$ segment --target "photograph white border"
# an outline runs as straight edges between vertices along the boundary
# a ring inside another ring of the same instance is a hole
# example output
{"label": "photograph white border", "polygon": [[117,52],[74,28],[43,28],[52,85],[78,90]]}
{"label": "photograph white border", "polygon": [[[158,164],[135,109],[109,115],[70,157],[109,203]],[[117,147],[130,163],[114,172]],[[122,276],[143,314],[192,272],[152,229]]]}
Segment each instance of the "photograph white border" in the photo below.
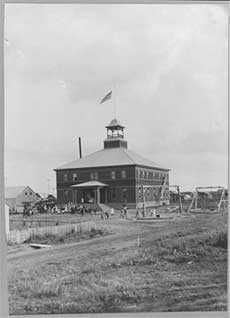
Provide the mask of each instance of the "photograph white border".
{"label": "photograph white border", "polygon": [[[155,0],[139,1],[130,0],[120,1],[116,0],[108,1],[95,1],[89,0],[85,1],[71,0],[63,1],[65,0],[23,0],[19,1],[13,0],[0,0],[0,38],[1,42],[0,49],[0,121],[0,138],[1,136],[0,145],[0,211],[1,215],[0,222],[0,298],[0,317],[9,317],[9,313],[8,302],[7,262],[6,258],[7,252],[7,247],[5,231],[4,194],[4,12],[5,4],[82,4],[157,4],[168,4],[172,5],[177,4],[223,4],[229,7],[229,1],[190,1],[182,0],[176,1],[170,0],[166,1],[162,0],[154,1]],[[158,313],[154,312],[150,313],[115,313],[81,314],[39,315],[12,315],[11,317],[84,317],[90,318],[97,317],[156,317],[178,318],[207,317],[211,318],[214,317],[218,317],[222,318],[229,317],[229,306],[227,312],[164,312]],[[230,260],[229,255],[229,249],[228,252],[228,261]],[[228,75],[229,73],[229,65],[228,67]],[[229,43],[228,45],[228,52],[229,50]],[[228,170],[228,177],[229,175],[229,168]],[[228,219],[228,226],[229,224],[229,217]],[[228,301],[229,299],[229,293],[228,295]]]}

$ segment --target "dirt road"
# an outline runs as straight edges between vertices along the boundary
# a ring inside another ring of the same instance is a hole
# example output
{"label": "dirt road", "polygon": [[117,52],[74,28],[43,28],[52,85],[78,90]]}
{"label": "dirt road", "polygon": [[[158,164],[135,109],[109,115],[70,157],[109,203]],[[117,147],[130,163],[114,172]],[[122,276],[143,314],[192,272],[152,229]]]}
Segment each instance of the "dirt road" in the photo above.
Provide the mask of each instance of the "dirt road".
{"label": "dirt road", "polygon": [[[113,234],[90,240],[62,245],[40,250],[31,250],[27,247],[23,250],[8,255],[8,269],[10,300],[10,311],[15,314],[38,313],[55,313],[141,311],[180,310],[189,309],[214,310],[226,307],[226,254],[224,249],[206,249],[198,256],[199,247],[195,246],[207,230],[212,231],[222,227],[227,221],[220,217],[200,217],[183,218],[172,221],[166,221],[161,226],[154,224],[145,224],[117,218],[108,221],[98,221],[98,226],[104,227]],[[184,251],[180,250],[183,246],[184,242],[188,242]],[[138,235],[140,239],[140,247],[138,243]],[[179,251],[171,253],[174,249]],[[194,248],[189,246],[195,244]],[[185,289],[189,291],[184,294]]]}

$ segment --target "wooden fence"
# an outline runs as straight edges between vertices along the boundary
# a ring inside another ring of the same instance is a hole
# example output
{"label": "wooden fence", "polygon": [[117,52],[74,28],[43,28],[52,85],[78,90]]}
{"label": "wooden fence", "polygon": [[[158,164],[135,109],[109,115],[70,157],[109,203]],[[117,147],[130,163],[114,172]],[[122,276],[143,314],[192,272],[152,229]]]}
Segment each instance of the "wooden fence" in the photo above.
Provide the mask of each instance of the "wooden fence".
{"label": "wooden fence", "polygon": [[32,237],[38,236],[53,235],[61,236],[72,232],[79,232],[77,233],[88,232],[92,230],[92,229],[96,229],[96,225],[95,222],[89,221],[87,222],[81,222],[73,224],[67,224],[55,226],[39,227],[33,228],[29,228],[22,230],[14,230],[10,231],[7,235],[7,242],[10,243],[22,243],[26,241],[28,239]]}

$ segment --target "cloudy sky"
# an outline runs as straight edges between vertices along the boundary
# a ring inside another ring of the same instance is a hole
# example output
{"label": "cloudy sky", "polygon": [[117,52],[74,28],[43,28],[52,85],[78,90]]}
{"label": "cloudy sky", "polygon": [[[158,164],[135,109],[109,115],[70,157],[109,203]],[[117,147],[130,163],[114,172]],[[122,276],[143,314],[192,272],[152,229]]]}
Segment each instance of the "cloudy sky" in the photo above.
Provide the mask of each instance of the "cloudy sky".
{"label": "cloudy sky", "polygon": [[29,185],[37,191],[47,192],[49,178],[50,189],[55,187],[55,174],[53,169],[78,157],[78,135],[83,137],[83,156],[102,148],[105,137],[105,126],[113,117],[113,100],[99,105],[100,100],[116,85],[117,116],[126,127],[125,134],[129,148],[156,162],[171,169],[170,175],[171,183],[181,185],[183,189],[191,189],[200,185],[227,185],[227,151],[228,107],[227,103],[228,85],[227,81],[228,43],[227,27],[228,25],[227,8],[221,5],[178,4],[164,5],[51,5],[7,4],[5,15],[5,174],[7,186],[22,185]]}

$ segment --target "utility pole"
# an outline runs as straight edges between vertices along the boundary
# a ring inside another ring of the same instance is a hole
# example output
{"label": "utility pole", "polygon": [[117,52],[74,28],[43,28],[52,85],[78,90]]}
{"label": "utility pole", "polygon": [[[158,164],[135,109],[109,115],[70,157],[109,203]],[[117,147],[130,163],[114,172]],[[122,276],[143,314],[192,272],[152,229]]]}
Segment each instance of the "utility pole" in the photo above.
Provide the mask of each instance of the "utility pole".
{"label": "utility pole", "polygon": [[82,148],[81,137],[78,138],[79,144],[79,156],[81,160],[82,157]]}

